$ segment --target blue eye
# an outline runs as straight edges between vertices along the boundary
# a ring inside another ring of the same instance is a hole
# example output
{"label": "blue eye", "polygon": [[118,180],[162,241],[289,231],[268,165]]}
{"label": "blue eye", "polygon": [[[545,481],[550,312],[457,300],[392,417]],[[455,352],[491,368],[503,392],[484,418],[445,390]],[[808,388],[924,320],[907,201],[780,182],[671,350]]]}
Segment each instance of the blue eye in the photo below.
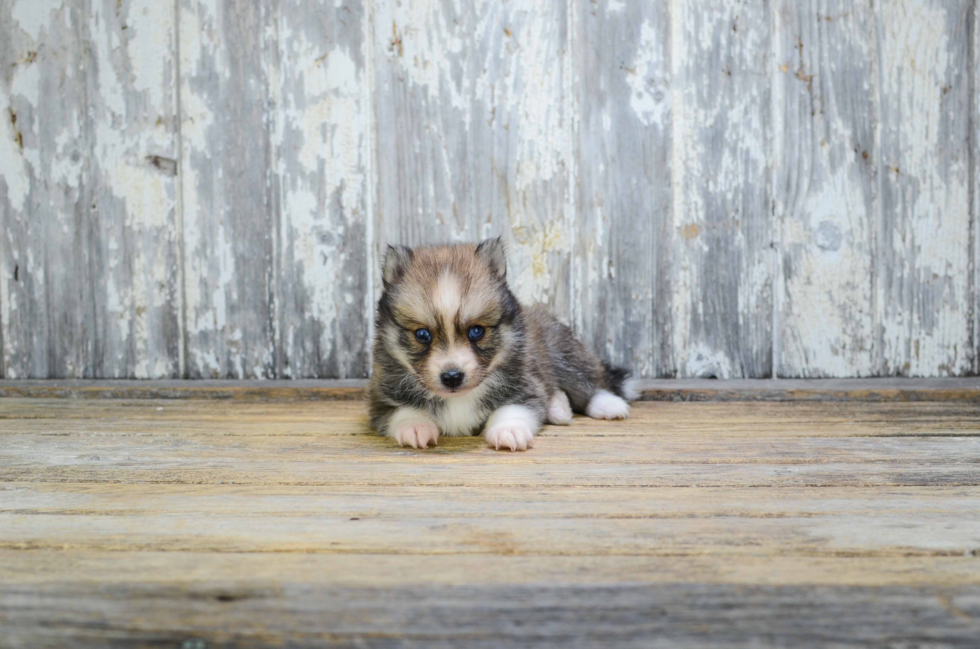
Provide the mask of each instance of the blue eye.
{"label": "blue eye", "polygon": [[484,336],[485,332],[485,327],[478,325],[474,325],[469,328],[468,335],[469,340],[474,342],[480,340]]}
{"label": "blue eye", "polygon": [[416,339],[420,342],[426,344],[431,342],[432,338],[431,334],[428,329],[423,328],[419,328],[414,333]]}

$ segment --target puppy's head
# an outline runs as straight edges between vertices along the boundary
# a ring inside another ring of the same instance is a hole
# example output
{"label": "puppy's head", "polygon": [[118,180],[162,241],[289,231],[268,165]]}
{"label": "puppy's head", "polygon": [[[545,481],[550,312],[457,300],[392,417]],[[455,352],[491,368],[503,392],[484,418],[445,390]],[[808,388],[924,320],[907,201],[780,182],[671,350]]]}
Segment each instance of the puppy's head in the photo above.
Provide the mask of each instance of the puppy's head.
{"label": "puppy's head", "polygon": [[413,249],[389,246],[383,268],[384,292],[379,303],[378,321],[379,341],[393,358],[415,375],[427,390],[443,398],[451,398],[465,394],[479,386],[506,356],[515,339],[514,324],[520,308],[505,282],[506,267],[504,246],[499,239],[489,239],[476,246],[468,244]]}

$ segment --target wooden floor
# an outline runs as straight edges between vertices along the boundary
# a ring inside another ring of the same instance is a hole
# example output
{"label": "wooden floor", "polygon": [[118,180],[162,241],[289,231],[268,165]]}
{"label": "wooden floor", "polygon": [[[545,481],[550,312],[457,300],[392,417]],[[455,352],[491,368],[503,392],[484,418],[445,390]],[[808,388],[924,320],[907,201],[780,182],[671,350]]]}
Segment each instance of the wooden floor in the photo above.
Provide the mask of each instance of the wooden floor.
{"label": "wooden floor", "polygon": [[478,439],[442,439],[437,450],[408,451],[369,433],[362,401],[255,402],[200,400],[93,400],[0,398],[0,647],[150,646],[195,648],[233,646],[474,647],[544,646],[712,647],[799,646],[980,647],[980,403],[969,400],[910,403],[796,402],[637,403],[627,422],[597,422],[577,417],[570,427],[547,427],[529,453],[492,452]]}

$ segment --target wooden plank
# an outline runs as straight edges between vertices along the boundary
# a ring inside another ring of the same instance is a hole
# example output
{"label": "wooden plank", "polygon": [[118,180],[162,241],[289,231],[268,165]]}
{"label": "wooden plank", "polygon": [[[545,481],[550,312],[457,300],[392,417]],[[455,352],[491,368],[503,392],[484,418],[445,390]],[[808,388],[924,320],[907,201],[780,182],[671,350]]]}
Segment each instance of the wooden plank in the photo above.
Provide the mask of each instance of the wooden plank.
{"label": "wooden plank", "polygon": [[670,13],[668,3],[574,2],[575,19],[573,36],[578,134],[576,138],[577,194],[575,300],[575,326],[585,341],[606,359],[632,369],[636,376],[660,376],[674,373],[671,348],[671,255],[673,226],[670,175],[671,123]]}
{"label": "wooden plank", "polygon": [[[378,157],[378,214],[375,228],[379,260],[387,244],[412,245],[474,240],[501,235],[509,250],[508,279],[522,301],[546,303],[562,319],[570,321],[570,263],[573,221],[569,177],[571,166],[571,112],[565,101],[569,89],[568,19],[564,0],[520,0],[504,3],[465,2],[453,5],[431,0],[408,3],[383,0],[375,7],[376,98]],[[380,286],[379,268],[374,281]]]}
{"label": "wooden plank", "polygon": [[302,486],[274,489],[243,485],[162,485],[151,495],[140,485],[40,485],[20,483],[7,487],[0,516],[0,548],[36,550],[64,548],[67,538],[72,551],[289,552],[402,555],[655,556],[703,556],[721,553],[741,557],[773,552],[783,556],[896,557],[961,556],[973,552],[980,529],[980,515],[975,508],[978,488],[825,488],[809,494],[806,489],[654,489],[548,490],[530,503],[521,488],[504,489],[403,487],[395,493],[385,488],[352,489]]}
{"label": "wooden plank", "polygon": [[[837,558],[963,557],[974,551],[980,520],[954,521],[954,515],[925,515],[914,513],[915,523],[908,523],[908,515],[897,514],[863,523],[865,515],[769,519],[727,518],[723,513],[718,520],[645,519],[578,519],[541,517],[530,520],[443,517],[366,519],[360,521],[328,515],[280,517],[251,517],[247,515],[143,515],[139,517],[75,515],[71,516],[1,515],[4,531],[0,536],[0,548],[25,551],[68,549],[73,552],[113,551],[242,553],[246,552],[431,556],[483,555],[489,559],[505,555],[544,556],[696,556],[724,554],[731,561],[775,551],[765,546],[767,538],[787,541],[778,551],[786,555]],[[916,539],[915,545],[896,542],[879,546],[866,544],[870,538]],[[949,527],[943,535],[936,526]]]}
{"label": "wooden plank", "polygon": [[534,586],[540,584],[570,586],[703,584],[749,586],[865,587],[931,587],[954,595],[959,588],[980,585],[980,568],[975,556],[945,557],[870,557],[851,560],[841,557],[777,556],[740,557],[733,562],[721,556],[659,557],[600,556],[595,558],[503,555],[492,558],[493,569],[489,569],[486,555],[442,555],[326,554],[298,552],[256,553],[184,552],[121,552],[18,550],[0,549],[0,583],[8,589],[22,585],[36,588],[45,584],[88,586],[102,595],[114,586],[127,587],[170,585],[180,592],[251,591],[285,590],[287,586],[324,585],[335,587],[393,588],[432,585],[443,588],[470,585]]}
{"label": "wooden plank", "polygon": [[977,31],[980,26],[980,9],[975,5],[969,16],[969,34],[971,47],[972,83],[970,122],[971,166],[971,221],[972,229],[970,242],[969,261],[972,267],[972,284],[968,297],[972,317],[971,322],[973,330],[973,375],[980,375],[980,138],[977,133],[980,122],[980,41]]}
{"label": "wooden plank", "polygon": [[786,638],[785,644],[796,646],[836,638],[873,642],[897,636],[929,639],[947,646],[968,646],[975,635],[976,561],[970,558],[850,559],[844,572],[839,559],[801,557],[751,558],[726,563],[720,571],[717,557],[496,557],[490,571],[483,556],[312,555],[304,553],[222,554],[204,553],[112,553],[14,552],[16,560],[6,560],[0,609],[9,636],[39,646],[104,642],[106,637],[123,639],[132,646],[141,642],[171,645],[202,638],[213,644],[324,646],[332,643],[413,642],[434,646],[485,643],[489,646],[525,645],[531,633],[539,646],[578,646],[579,638],[588,638],[590,645],[647,646],[652,638],[672,637],[702,646],[712,637],[725,646],[751,646],[753,637]]}
{"label": "wooden plank", "polygon": [[[722,381],[691,379],[644,380],[639,383],[640,401],[756,401],[919,402],[980,402],[980,378],[914,379],[877,379],[759,380],[749,379]],[[249,401],[362,400],[366,380],[347,380],[211,381],[62,381],[0,380],[0,398],[139,399],[208,399]]]}
{"label": "wooden plank", "polygon": [[[204,469],[215,465],[261,471],[280,464],[284,480],[294,471],[304,474],[317,463],[341,464],[361,452],[378,467],[405,464],[405,457],[416,457],[421,465],[437,467],[444,473],[455,473],[471,467],[481,471],[493,456],[480,439],[447,439],[440,442],[440,451],[415,455],[369,433],[362,423],[344,424],[326,433],[318,433],[313,426],[263,426],[273,432],[263,433],[256,425],[233,431],[226,425],[187,426],[186,434],[173,425],[109,426],[60,419],[57,425],[41,421],[17,422],[5,420],[2,427],[5,445],[0,457],[10,467],[70,467],[124,470],[132,465],[131,452],[162,470]],[[879,430],[867,435],[838,424],[834,435],[803,436],[799,431],[765,430],[752,434],[716,436],[712,448],[705,450],[703,441],[693,431],[680,429],[671,434],[646,435],[630,429],[604,435],[588,428],[569,434],[546,428],[539,439],[546,452],[512,461],[521,465],[557,465],[562,464],[682,466],[693,472],[734,469],[741,467],[791,466],[820,471],[826,465],[902,465],[913,463],[926,468],[944,464],[951,468],[976,461],[972,454],[980,444],[980,425],[967,425],[923,435],[888,435]],[[59,437],[57,450],[49,450],[53,437]],[[594,451],[599,436],[602,440],[601,454]],[[146,437],[147,430],[164,438]],[[866,466],[853,469],[860,474]]]}
{"label": "wooden plank", "polygon": [[368,226],[373,188],[370,94],[372,83],[367,60],[370,34],[367,10],[361,2],[281,0],[278,19],[278,108],[275,137],[277,156],[275,171],[280,185],[282,209],[279,226],[277,296],[277,377],[367,377],[370,367],[370,338],[372,303]]}
{"label": "wooden plank", "polygon": [[[184,514],[191,515],[240,515],[242,503],[248,502],[247,511],[257,516],[287,517],[324,515],[345,518],[454,518],[462,520],[482,517],[491,506],[496,517],[518,520],[542,517],[584,519],[711,519],[725,516],[756,519],[800,518],[866,514],[872,517],[886,517],[905,512],[935,515],[964,515],[970,519],[977,517],[975,502],[980,492],[979,487],[887,488],[831,487],[820,489],[786,487],[778,492],[748,488],[724,488],[635,490],[630,488],[545,490],[530,500],[522,488],[503,488],[490,491],[474,487],[405,487],[396,493],[384,487],[349,489],[304,485],[275,488],[251,485],[159,485],[150,494],[144,485],[49,483],[4,483],[3,514],[50,516],[128,516]],[[894,539],[880,537],[874,543],[894,543]]]}
{"label": "wooden plank", "polygon": [[673,59],[673,153],[671,167],[674,230],[673,343],[676,370],[680,376],[709,378],[768,377],[772,375],[773,242],[772,211],[767,155],[769,132],[771,53],[769,8],[766,3],[735,4],[718,0],[676,1],[671,4]]}
{"label": "wooden plank", "polygon": [[275,233],[280,211],[279,183],[274,182],[274,154],[271,127],[274,122],[273,103],[278,91],[270,77],[278,60],[275,17],[278,3],[227,2],[223,0],[181,0],[179,9],[181,132],[182,141],[181,184],[184,220],[186,368],[186,378],[270,378],[275,376]]}
{"label": "wooden plank", "polygon": [[[577,416],[569,427],[544,427],[541,437],[649,437],[659,439],[717,440],[728,437],[818,437],[968,435],[977,429],[980,411],[976,403],[942,402],[831,403],[808,401],[800,402],[726,402],[693,404],[682,402],[641,402],[633,404],[631,418],[614,424]],[[0,413],[0,429],[4,434],[31,433],[62,434],[65,429],[82,433],[136,433],[147,428],[183,436],[220,431],[223,436],[330,435],[370,435],[366,404],[355,400],[324,403],[269,402],[245,403],[234,400],[129,400],[4,399]],[[476,443],[471,438],[454,438],[440,443]],[[805,423],[819,421],[819,427]]]}
{"label": "wooden plank", "polygon": [[428,452],[402,449],[367,430],[363,403],[334,403],[329,410],[312,403],[214,408],[209,404],[180,404],[174,409],[134,401],[122,408],[103,407],[101,420],[94,402],[74,402],[75,408],[61,409],[55,419],[3,419],[0,431],[5,440],[0,456],[1,481],[208,484],[324,485],[519,486],[538,488],[617,486],[641,488],[687,486],[773,487],[820,486],[967,486],[980,484],[975,461],[979,418],[974,405],[952,410],[945,404],[863,406],[844,409],[826,404],[752,404],[703,406],[691,404],[638,404],[631,419],[613,424],[580,418],[570,428],[546,428],[537,438],[534,452],[516,455],[500,471],[500,454],[487,448],[480,438],[442,439],[439,448]]}
{"label": "wooden plank", "polygon": [[[779,538],[781,554],[840,558],[915,557],[964,557],[975,550],[980,519],[963,520],[956,514],[896,513],[869,519],[866,514],[771,518],[742,518],[723,513],[715,519],[597,518],[541,517],[519,520],[495,517],[492,512],[481,518],[460,518],[455,516],[345,517],[317,513],[284,517],[238,514],[141,514],[134,516],[75,514],[63,515],[1,514],[0,548],[27,551],[68,549],[73,552],[121,551],[242,553],[247,552],[287,552],[431,556],[468,555],[582,556],[697,556],[723,554],[732,560],[778,552],[768,544]],[[874,539],[895,539],[875,544]]]}
{"label": "wooden plank", "polygon": [[641,382],[641,399],[675,401],[838,401],[842,402],[935,401],[980,401],[980,380],[969,378],[926,379],[922,380],[876,378],[872,379],[781,379],[777,381],[748,379],[724,381],[671,379]]}
{"label": "wooden plank", "polygon": [[796,2],[781,0],[773,8],[776,69],[773,79],[773,135],[774,199],[779,237],[780,273],[777,279],[778,364],[776,369],[778,376],[867,376],[875,374],[873,319],[875,194],[876,36],[873,6],[848,2]]}
{"label": "wooden plank", "polygon": [[0,327],[3,331],[4,373],[7,377],[172,377],[179,372],[179,271],[177,172],[176,32],[172,8],[146,0],[94,2],[12,3],[2,21],[3,41],[3,149],[0,185],[6,186],[3,202],[3,242],[0,246]]}
{"label": "wooden plank", "polygon": [[900,636],[928,646],[969,647],[976,643],[977,586],[936,589],[928,587],[750,587],[709,585],[619,586],[596,588],[541,583],[523,587],[462,585],[451,587],[427,585],[393,589],[315,585],[284,588],[266,585],[243,585],[239,580],[188,584],[113,585],[94,603],[85,587],[72,584],[4,588],[0,606],[6,612],[8,637],[30,646],[102,646],[111,639],[133,646],[296,646],[300,647],[422,645],[429,647],[605,646],[644,647],[655,641],[681,646],[757,646],[764,637],[768,645],[809,647],[854,643],[883,646]]}
{"label": "wooden plank", "polygon": [[880,47],[880,156],[879,163],[880,209],[877,237],[877,297],[879,325],[879,373],[916,376],[951,376],[971,371],[968,305],[965,299],[969,289],[969,182],[970,154],[968,14],[974,2],[905,1],[881,3],[878,16]]}
{"label": "wooden plank", "polygon": [[[131,466],[118,459],[118,449],[103,462],[103,451],[76,453],[73,458],[57,457],[41,465],[35,458],[25,461],[12,452],[3,454],[8,465],[0,473],[0,482],[42,482],[180,484],[316,485],[338,487],[385,486],[393,489],[405,485],[436,487],[471,485],[486,488],[501,486],[535,489],[627,487],[649,489],[668,487],[700,487],[763,488],[852,486],[857,487],[963,487],[980,485],[980,472],[974,462],[957,462],[945,467],[940,463],[921,463],[917,457],[857,467],[854,461],[833,461],[822,463],[765,462],[761,463],[718,461],[713,463],[696,461],[658,464],[632,463],[621,466],[613,461],[605,463],[573,462],[517,460],[506,474],[500,472],[481,439],[447,444],[448,453],[480,453],[467,461],[447,461],[435,453],[411,463],[403,460],[414,455],[403,450],[401,458],[389,457],[382,474],[377,467],[357,466],[355,452],[307,459],[293,459],[287,463],[244,458],[244,452],[219,454],[209,463],[184,454],[170,455],[155,449],[141,449],[138,457],[159,464]],[[966,439],[953,447],[960,452],[975,452],[975,440]],[[377,449],[384,441],[377,440],[372,458],[400,452],[393,448]],[[562,444],[552,440],[543,440],[535,445],[550,452]]]}

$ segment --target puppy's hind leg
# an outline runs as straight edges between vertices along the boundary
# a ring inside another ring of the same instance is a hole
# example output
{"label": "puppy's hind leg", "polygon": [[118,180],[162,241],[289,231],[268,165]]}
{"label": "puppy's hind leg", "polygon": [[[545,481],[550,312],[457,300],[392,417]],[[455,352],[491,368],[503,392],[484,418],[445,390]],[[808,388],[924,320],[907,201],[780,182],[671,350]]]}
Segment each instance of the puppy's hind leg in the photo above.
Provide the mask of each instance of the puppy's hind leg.
{"label": "puppy's hind leg", "polygon": [[552,396],[548,403],[547,416],[548,423],[556,425],[567,425],[571,423],[573,414],[568,396],[563,390],[558,389]]}
{"label": "puppy's hind leg", "polygon": [[624,419],[628,417],[630,413],[630,407],[626,400],[604,389],[601,389],[593,394],[586,409],[586,414],[593,419],[603,419],[607,420]]}

